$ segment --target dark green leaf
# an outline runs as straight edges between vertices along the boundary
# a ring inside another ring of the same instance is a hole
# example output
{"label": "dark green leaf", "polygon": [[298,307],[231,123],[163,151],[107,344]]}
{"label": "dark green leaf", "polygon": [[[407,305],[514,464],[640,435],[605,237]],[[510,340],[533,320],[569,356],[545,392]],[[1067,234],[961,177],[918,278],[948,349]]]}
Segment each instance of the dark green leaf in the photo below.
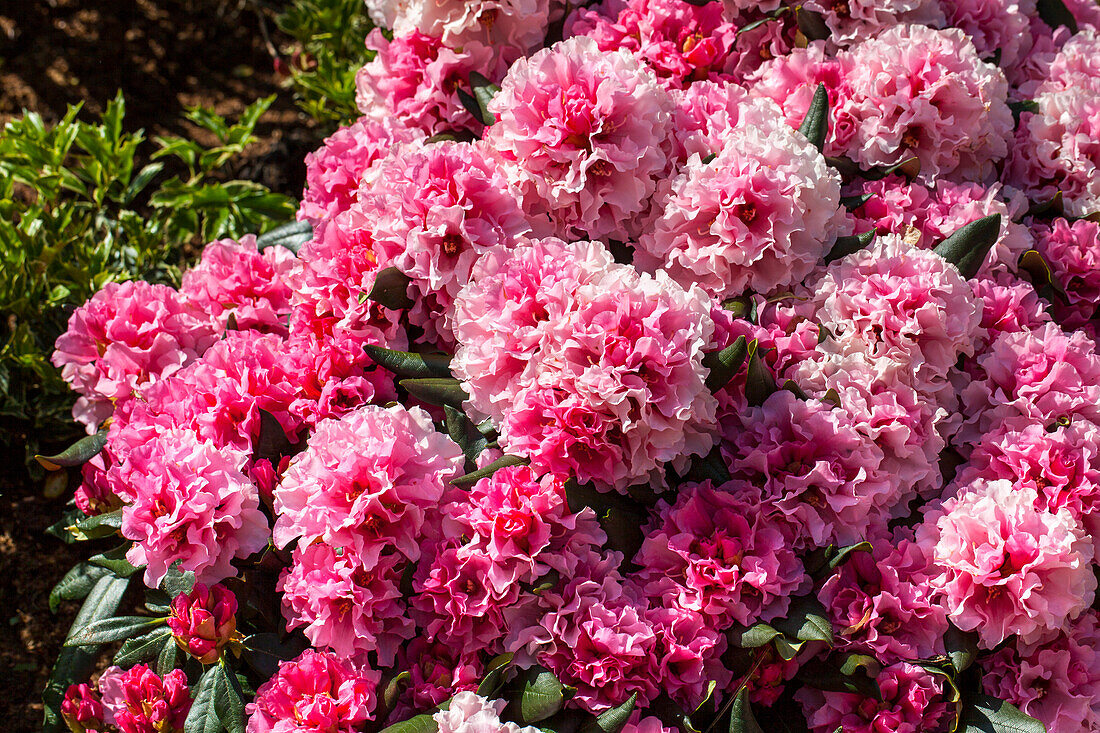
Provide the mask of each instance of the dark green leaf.
{"label": "dark green leaf", "polygon": [[307,221],[293,221],[271,229],[258,237],[256,241],[257,247],[261,251],[271,247],[278,246],[284,247],[292,252],[297,253],[301,246],[311,240],[313,235],[312,225]]}
{"label": "dark green leaf", "polygon": [[260,420],[259,433],[254,440],[253,453],[255,459],[266,459],[274,466],[278,466],[283,457],[297,453],[299,446],[292,443],[284,428],[275,416],[266,410],[258,408]]}
{"label": "dark green leaf", "polygon": [[140,633],[144,633],[165,622],[164,620],[140,616],[122,616],[124,617],[105,618],[94,621],[70,636],[65,642],[65,646],[94,646],[130,638]]}
{"label": "dark green leaf", "polygon": [[804,36],[811,41],[828,39],[831,33],[822,15],[814,11],[808,10],[800,5],[795,8],[795,17],[797,26]]}
{"label": "dark green leaf", "polygon": [[483,478],[489,477],[498,470],[507,466],[526,465],[530,463],[529,459],[521,457],[509,455],[505,455],[489,464],[483,468],[468,474],[454,478],[449,482],[455,486],[462,487],[471,486]]}
{"label": "dark green leaf", "polygon": [[985,695],[979,695],[965,706],[959,729],[959,733],[1046,733],[1046,728],[1042,723],[1023,713],[1008,702]]}
{"label": "dark green leaf", "polygon": [[757,721],[752,711],[747,688],[743,687],[738,691],[731,709],[730,733],[763,733],[763,730]]}
{"label": "dark green leaf", "polygon": [[637,693],[635,692],[624,703],[603,712],[580,728],[580,733],[620,733],[628,721],[635,707],[637,700]]}
{"label": "dark green leaf", "polygon": [[115,535],[121,527],[122,517],[122,509],[81,519],[68,529],[73,537],[79,540],[87,540],[98,539]]}
{"label": "dark green leaf", "polygon": [[559,711],[567,698],[567,689],[556,677],[553,673],[538,665],[524,671],[521,685],[517,693],[517,703],[514,708],[518,713],[518,722],[522,725],[530,725],[550,717]]}
{"label": "dark green leaf", "polygon": [[855,211],[861,207],[874,197],[874,193],[868,193],[864,194],[843,197],[840,199],[841,205],[848,209],[850,211]]}
{"label": "dark green leaf", "polygon": [[189,594],[193,589],[196,581],[195,574],[191,571],[181,571],[179,561],[170,566],[161,584],[161,589],[172,599],[181,594]]}
{"label": "dark green leaf", "polygon": [[843,547],[832,545],[816,548],[806,556],[804,563],[807,573],[816,579],[823,577],[826,573],[835,569],[849,560],[853,553],[860,552],[871,552],[873,548],[869,542],[866,541]]}
{"label": "dark green leaf", "polygon": [[[217,714],[215,706],[215,699],[219,693],[219,687],[225,682],[224,677],[218,672],[219,666],[214,666],[206,669],[191,691],[193,702],[185,721],[184,728],[184,733],[218,733],[223,730],[223,726]],[[223,696],[225,691],[220,691]]]}
{"label": "dark green leaf", "polygon": [[438,726],[431,714],[420,714],[408,720],[399,722],[382,729],[381,733],[436,733],[438,730]]}
{"label": "dark green leaf", "polygon": [[882,694],[877,682],[877,676],[881,668],[880,664],[874,657],[858,654],[834,655],[824,660],[817,658],[809,660],[800,666],[796,679],[809,686],[827,692],[838,692],[851,693],[878,700],[882,700]]}
{"label": "dark green leaf", "polygon": [[473,118],[484,125],[491,125],[495,120],[487,110],[483,110],[477,97],[470,93],[459,87],[455,91],[462,105]]}
{"label": "dark green leaf", "polygon": [[760,622],[748,627],[736,627],[729,632],[729,637],[732,644],[741,648],[758,648],[770,643],[775,639],[782,636],[781,632],[767,623]]}
{"label": "dark green leaf", "polygon": [[726,483],[731,479],[730,473],[722,456],[720,448],[716,445],[704,456],[695,456],[689,465],[689,469],[684,476],[685,480],[697,483],[709,480],[716,486]]}
{"label": "dark green leaf", "polygon": [[748,350],[748,367],[745,391],[748,403],[752,406],[761,406],[767,398],[778,390],[774,377],[762,358],[758,348],[758,342],[754,340],[750,344]]}
{"label": "dark green leaf", "polygon": [[801,387],[792,380],[788,379],[784,383],[781,388],[782,389],[790,392],[796,396],[800,400],[805,401],[809,399],[809,397]]}
{"label": "dark green leaf", "polygon": [[70,569],[51,591],[49,598],[49,606],[51,611],[56,612],[60,602],[68,600],[79,600],[86,597],[99,580],[110,573],[109,569],[92,565],[86,562],[82,562]]}
{"label": "dark green leaf", "polygon": [[428,378],[432,377],[453,378],[450,369],[451,356],[442,353],[426,354],[399,351],[388,349],[374,345],[366,345],[364,348],[368,356],[378,365],[400,377],[409,378]]}
{"label": "dark green leaf", "polygon": [[367,298],[391,310],[403,310],[412,306],[413,302],[407,293],[408,286],[411,281],[409,277],[395,267],[388,267],[377,273],[375,282]]}
{"label": "dark green leaf", "polygon": [[449,436],[462,449],[469,466],[473,467],[478,456],[484,451],[488,444],[487,438],[478,431],[476,427],[463,411],[449,405],[444,405],[445,425]]}
{"label": "dark green leaf", "polygon": [[82,465],[103,450],[107,442],[107,430],[100,430],[99,432],[84,437],[60,453],[52,456],[35,455],[35,459],[47,470],[54,471],[67,467],[74,467]]}
{"label": "dark green leaf", "polygon": [[876,234],[874,230],[869,231],[858,235],[847,235],[838,237],[834,245],[825,256],[824,261],[828,263],[841,259],[849,255],[864,249],[874,240]]}
{"label": "dark green leaf", "polygon": [[125,557],[126,553],[130,546],[128,543],[108,551],[89,558],[88,562],[93,565],[109,570],[119,577],[129,577],[140,569],[131,564]]}
{"label": "dark green leaf", "polygon": [[486,671],[477,688],[477,694],[483,697],[490,698],[494,697],[503,684],[503,678],[505,673],[512,664],[513,653],[506,653],[497,656],[490,660],[486,667]]}
{"label": "dark green leaf", "polygon": [[1054,195],[1048,200],[1039,202],[1035,202],[1030,205],[1027,213],[1031,216],[1060,216],[1064,215],[1064,204],[1062,191],[1056,191]]}
{"label": "dark green leaf", "polygon": [[1000,232],[1001,214],[994,214],[971,222],[958,229],[938,245],[934,251],[948,261],[955,265],[966,279],[972,278],[978,273],[987,255],[995,244]]}
{"label": "dark green leaf", "polygon": [[1067,27],[1071,34],[1076,34],[1078,30],[1078,24],[1075,17],[1062,0],[1037,0],[1036,9],[1041,20],[1053,29],[1063,26]]}
{"label": "dark green leaf", "polygon": [[476,71],[470,71],[469,79],[480,114],[475,115],[484,125],[491,125],[496,122],[496,118],[489,110],[489,104],[495,95],[500,92],[500,87],[492,83],[488,78]]}
{"label": "dark green leaf", "polygon": [[947,655],[956,672],[961,673],[970,667],[976,659],[978,652],[978,635],[974,632],[965,632],[957,628],[954,624],[949,622],[948,629],[944,636],[944,644]]}
{"label": "dark green leaf", "polygon": [[1069,303],[1068,294],[1055,276],[1050,266],[1042,255],[1036,250],[1028,250],[1022,254],[1018,262],[1018,269],[1028,275],[1034,288],[1045,298],[1049,301],[1057,300],[1064,304]]}
{"label": "dark green leaf", "polygon": [[405,389],[413,396],[427,403],[438,405],[450,405],[457,408],[461,408],[462,404],[468,397],[459,380],[452,378],[428,377],[430,378],[409,378],[400,380],[399,385]]}
{"label": "dark green leaf", "polygon": [[229,667],[224,655],[215,668],[221,678],[214,701],[215,713],[228,733],[245,733],[245,706],[244,693],[236,674]]}
{"label": "dark green leaf", "polygon": [[171,639],[175,645],[171,630],[166,627],[160,627],[142,636],[128,639],[116,654],[114,658],[114,664],[124,668],[128,668],[136,664],[158,657],[162,651],[166,638]]}
{"label": "dark green leaf", "polygon": [[789,8],[784,6],[764,17],[740,27],[736,33],[739,37],[742,34],[747,33],[760,27],[781,17],[784,13],[789,12]]}
{"label": "dark green leaf", "polygon": [[819,83],[809,107],[798,130],[821,152],[823,152],[829,129],[829,95],[824,83]]}
{"label": "dark green leaf", "polygon": [[748,357],[748,348],[746,339],[743,335],[737,337],[734,343],[719,351],[705,354],[703,360],[703,366],[709,370],[706,379],[706,386],[713,393],[720,391],[740,370]]}
{"label": "dark green leaf", "polygon": [[161,648],[157,656],[156,666],[158,675],[162,677],[176,668],[176,662],[179,649],[174,637],[170,635],[163,640]]}
{"label": "dark green leaf", "polygon": [[883,178],[891,175],[898,174],[902,175],[911,181],[916,179],[919,175],[921,171],[921,164],[919,158],[914,156],[903,160],[896,164],[885,168],[879,172],[878,177]]}
{"label": "dark green leaf", "polygon": [[403,671],[398,674],[386,680],[379,687],[378,699],[380,708],[374,714],[377,719],[384,720],[394,708],[400,697],[407,688],[411,682],[411,672]]}
{"label": "dark green leaf", "polygon": [[807,595],[793,598],[786,618],[774,621],[773,625],[787,636],[800,641],[821,641],[832,646],[834,639],[831,623],[828,617],[828,612],[817,598],[811,595]]}

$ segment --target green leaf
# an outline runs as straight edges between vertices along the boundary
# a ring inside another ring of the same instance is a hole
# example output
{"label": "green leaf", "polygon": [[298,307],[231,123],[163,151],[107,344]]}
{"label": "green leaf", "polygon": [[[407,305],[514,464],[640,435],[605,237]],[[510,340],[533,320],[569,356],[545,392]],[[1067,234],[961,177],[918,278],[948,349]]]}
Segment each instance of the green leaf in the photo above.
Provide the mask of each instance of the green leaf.
{"label": "green leaf", "polygon": [[143,633],[165,622],[163,618],[153,618],[138,616],[125,616],[95,620],[66,639],[65,646],[94,646],[130,638],[139,632]]}
{"label": "green leaf", "polygon": [[180,564],[178,560],[170,566],[161,584],[161,589],[172,599],[181,594],[188,594],[193,590],[196,580],[194,572],[180,570]]}
{"label": "green leaf", "polygon": [[853,553],[860,552],[870,552],[874,549],[869,542],[866,541],[843,547],[832,545],[816,548],[805,557],[804,563],[807,573],[816,579],[824,578],[824,575],[842,565],[850,559]]}
{"label": "green leaf", "polygon": [[396,267],[388,267],[378,272],[371,290],[367,297],[372,301],[392,310],[402,310],[410,308],[414,303],[407,293],[409,283],[411,279]]}
{"label": "green leaf", "polygon": [[70,569],[51,591],[49,598],[50,611],[55,612],[62,601],[83,599],[89,594],[99,580],[110,573],[109,569],[92,565],[86,562],[82,562]]}
{"label": "green leaf", "polygon": [[419,378],[403,379],[399,381],[399,385],[408,391],[410,395],[430,404],[441,405],[450,405],[459,409],[468,396],[459,380],[452,378],[429,377],[431,378]]}
{"label": "green leaf", "polygon": [[392,350],[376,345],[368,344],[364,348],[367,354],[376,364],[400,377],[411,378],[429,378],[433,377],[448,378],[453,378],[450,369],[451,356],[446,354],[424,354]]}
{"label": "green leaf", "polygon": [[313,227],[308,221],[293,221],[271,229],[256,238],[257,249],[262,251],[271,247],[280,246],[285,248],[296,254],[302,246],[313,238]]}
{"label": "green leaf", "polygon": [[831,646],[835,642],[832,627],[828,617],[828,612],[817,598],[811,595],[793,598],[786,618],[774,621],[773,625],[787,636],[800,641],[821,641]]}
{"label": "green leaf", "polygon": [[463,411],[446,404],[444,408],[446,429],[450,438],[461,447],[469,466],[473,467],[477,458],[487,446],[489,441],[478,431],[476,427]]}
{"label": "green leaf", "polygon": [[1053,29],[1063,26],[1067,27],[1071,34],[1076,34],[1078,30],[1078,24],[1075,17],[1062,0],[1038,0],[1036,6],[1037,12],[1041,20]]}
{"label": "green leaf", "polygon": [[851,693],[882,701],[882,694],[877,681],[877,676],[881,668],[880,663],[873,657],[856,653],[830,657],[826,660],[814,659],[809,660],[800,667],[797,674],[797,679],[808,686],[827,692],[836,692]]}
{"label": "green leaf", "polygon": [[462,487],[470,486],[482,479],[490,476],[498,470],[507,466],[528,465],[531,461],[527,458],[510,455],[504,455],[483,468],[468,474],[454,478],[450,482],[453,486]]}
{"label": "green leaf", "polygon": [[225,689],[224,694],[215,695],[215,713],[225,728],[230,733],[245,733],[245,706],[244,693],[237,675],[229,666],[224,655],[216,666],[222,679],[219,690]]}
{"label": "green leaf", "polygon": [[1046,728],[1041,722],[1025,714],[1008,702],[986,695],[978,695],[965,707],[959,729],[959,733],[1046,733]]}
{"label": "green leaf", "polygon": [[847,235],[838,237],[833,246],[825,256],[824,261],[828,263],[841,259],[849,255],[864,249],[874,240],[876,233],[873,229],[871,231],[856,235]]}
{"label": "green leaf", "polygon": [[1028,250],[1021,255],[1018,262],[1018,269],[1028,275],[1034,288],[1041,295],[1049,301],[1057,300],[1063,303],[1068,303],[1068,294],[1055,276],[1049,264],[1037,250]]}
{"label": "green leaf", "polygon": [[694,456],[684,477],[685,480],[697,483],[709,480],[716,486],[723,484],[729,481],[731,477],[718,445],[716,445],[704,456]]}
{"label": "green leaf", "polygon": [[841,205],[850,211],[854,211],[860,208],[875,196],[872,192],[859,195],[847,196],[840,198]]}
{"label": "green leaf", "polygon": [[426,713],[415,716],[408,720],[399,722],[382,729],[381,733],[437,733],[438,729],[438,725],[431,714]]}
{"label": "green leaf", "polygon": [[93,565],[109,570],[119,577],[128,577],[132,575],[140,569],[134,566],[126,559],[125,555],[130,546],[129,544],[125,544],[108,551],[89,558],[88,562]]}
{"label": "green leaf", "polygon": [[518,722],[523,725],[530,725],[556,714],[563,706],[568,694],[567,688],[559,681],[553,673],[540,666],[535,666],[524,671],[521,685],[517,693],[517,703],[514,708],[518,711]]}
{"label": "green leaf", "polygon": [[974,632],[964,632],[950,622],[944,637],[944,645],[949,660],[957,673],[961,673],[970,667],[976,659],[978,654],[978,634]]}
{"label": "green leaf", "polygon": [[118,509],[114,511],[81,519],[67,529],[74,538],[81,541],[104,538],[114,535],[120,530],[122,521],[122,510]]}
{"label": "green leaf", "polygon": [[719,351],[705,354],[702,362],[704,367],[708,369],[708,374],[706,378],[706,386],[713,393],[720,391],[738,373],[748,357],[748,348],[746,339],[743,335],[737,337],[734,343]]}
{"label": "green leaf", "polygon": [[753,714],[748,696],[748,690],[745,686],[738,691],[731,709],[730,733],[764,733],[761,727]]}
{"label": "green leaf", "polygon": [[495,95],[500,92],[500,87],[492,83],[488,78],[476,71],[470,71],[469,79],[480,114],[475,116],[485,125],[493,125],[496,121],[495,115],[489,109],[489,104]]}
{"label": "green leaf", "polygon": [[385,680],[379,687],[378,694],[378,708],[375,712],[374,717],[380,720],[385,720],[394,708],[400,697],[411,683],[411,673],[407,670]]}
{"label": "green leaf", "polygon": [[65,467],[74,467],[82,465],[103,450],[107,442],[107,430],[101,430],[96,433],[82,438],[71,446],[60,453],[52,456],[47,456],[36,455],[35,458],[41,466],[50,471],[55,471]]}
{"label": "green leaf", "polygon": [[580,733],[620,733],[628,721],[635,707],[638,695],[635,691],[624,703],[603,712],[581,727]]}
{"label": "green leaf", "polygon": [[218,733],[224,729],[216,712],[215,705],[215,698],[218,694],[220,685],[224,680],[218,672],[218,665],[206,669],[191,691],[193,702],[184,724],[184,733]]}
{"label": "green leaf", "polygon": [[166,627],[160,627],[142,636],[128,639],[116,654],[114,658],[114,664],[124,668],[128,668],[138,663],[158,657],[162,650],[166,638],[170,638],[174,646],[175,644],[171,630]]}
{"label": "green leaf", "polygon": [[162,677],[176,668],[176,664],[179,648],[173,636],[169,635],[162,642],[162,646],[157,656],[156,666],[158,675]]}
{"label": "green leaf", "polygon": [[477,688],[477,694],[483,697],[490,698],[494,697],[503,684],[503,676],[512,663],[513,659],[513,653],[506,653],[497,656],[490,660],[486,667],[486,671]]}
{"label": "green leaf", "polygon": [[[43,733],[55,733],[65,728],[60,715],[60,706],[66,691],[71,684],[85,680],[95,664],[96,656],[93,651],[82,647],[64,647],[58,656],[43,695],[45,713]],[[88,594],[69,631],[69,636],[96,621],[110,616],[117,610],[130,580],[107,575],[99,579]]]}
{"label": "green leaf", "polygon": [[760,406],[772,394],[779,390],[771,371],[762,360],[758,347],[758,342],[754,340],[750,344],[748,350],[748,368],[745,391],[748,403],[752,406]]}
{"label": "green leaf", "polygon": [[775,639],[782,636],[782,632],[768,624],[762,621],[747,627],[736,627],[729,632],[730,642],[736,646],[747,649],[752,648],[758,648],[770,643]]}
{"label": "green leaf", "polygon": [[965,278],[973,278],[979,271],[987,255],[995,244],[1000,232],[1001,214],[994,214],[971,222],[958,229],[938,245],[934,251],[942,257],[956,266]]}
{"label": "green leaf", "polygon": [[831,34],[831,32],[826,24],[822,15],[814,11],[808,10],[800,5],[795,8],[795,16],[797,27],[810,41],[827,39]]}
{"label": "green leaf", "polygon": [[279,662],[292,660],[308,647],[308,643],[299,635],[292,635],[283,640],[282,635],[272,632],[263,632],[248,636],[243,641],[244,651],[242,655],[243,660],[265,678],[271,677],[277,670]]}
{"label": "green leaf", "polygon": [[824,83],[819,83],[809,107],[798,130],[821,152],[823,152],[829,129],[829,95]]}
{"label": "green leaf", "polygon": [[1045,201],[1035,202],[1031,203],[1027,213],[1031,216],[1062,216],[1064,213],[1064,206],[1063,193],[1059,190],[1049,199]]}
{"label": "green leaf", "polygon": [[258,408],[260,420],[259,433],[255,438],[253,451],[255,459],[265,459],[271,462],[276,467],[284,456],[292,455],[298,452],[299,445],[292,443],[284,428],[275,416],[266,410]]}

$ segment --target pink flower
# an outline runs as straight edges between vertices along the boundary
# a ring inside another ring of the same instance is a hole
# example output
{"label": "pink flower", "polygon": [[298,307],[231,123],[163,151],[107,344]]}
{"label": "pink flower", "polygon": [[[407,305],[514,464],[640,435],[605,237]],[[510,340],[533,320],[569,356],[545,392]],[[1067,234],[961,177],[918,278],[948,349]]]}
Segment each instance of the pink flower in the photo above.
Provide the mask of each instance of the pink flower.
{"label": "pink flower", "polygon": [[1030,29],[1030,17],[1036,14],[1035,0],[959,0],[941,4],[947,15],[947,24],[960,29],[971,39],[979,56],[987,60],[998,54],[999,65],[1006,69],[1014,67],[1023,60],[1032,47],[1033,41]]}
{"label": "pink flower", "polygon": [[805,570],[792,549],[793,531],[781,523],[768,522],[757,489],[736,482],[713,488],[709,482],[697,485],[681,485],[675,505],[658,504],[659,514],[654,526],[649,529],[635,559],[641,570],[637,578],[650,599],[662,598],[664,605],[706,614],[708,625],[722,630],[736,623],[747,626],[757,621],[769,621],[786,613],[790,597],[806,585]]}
{"label": "pink flower", "polygon": [[933,596],[929,581],[935,572],[925,551],[919,544],[903,537],[894,547],[888,542],[876,543],[874,551],[854,553],[843,566],[826,580],[818,596],[828,609],[841,648],[869,654],[884,662],[893,663],[908,659],[923,659],[944,653],[942,638],[948,629],[947,614]]}
{"label": "pink flower", "polygon": [[171,602],[171,613],[167,622],[179,647],[205,665],[213,664],[221,657],[223,648],[233,640],[236,634],[236,622],[237,600],[233,593],[221,585],[215,585],[209,588],[201,583],[197,583],[189,594],[179,594]]}
{"label": "pink flower", "polygon": [[74,419],[86,425],[91,433],[112,412],[114,403],[127,400],[157,380],[169,375],[197,359],[218,338],[209,318],[173,288],[140,281],[122,283],[108,283],[70,317],[67,331],[57,339],[51,363],[62,369],[62,378],[81,395],[73,409]]}
{"label": "pink flower", "polygon": [[671,131],[672,157],[678,168],[683,166],[694,153],[701,159],[716,156],[725,149],[725,138],[736,128],[758,125],[768,130],[773,129],[772,120],[774,109],[769,105],[756,103],[744,87],[728,82],[699,81],[691,84],[682,90],[671,90],[670,95],[674,103]]}
{"label": "pink flower", "polygon": [[648,230],[639,239],[634,262],[644,270],[663,269],[685,288],[696,282],[714,297],[723,298],[739,295],[748,289],[764,294],[800,281],[808,275],[835,240],[845,219],[839,208],[840,177],[809,142],[783,122],[780,111],[768,100],[753,100],[751,106],[765,108],[739,111],[744,121],[723,135],[724,146],[712,162],[692,156],[673,183],[667,200]]}
{"label": "pink flower", "polygon": [[983,686],[986,693],[1008,701],[1044,724],[1048,733],[1073,733],[1100,728],[1100,657],[1098,650],[1097,612],[1090,610],[1084,613],[1066,632],[1042,643],[1019,643],[1005,647],[983,662]]}
{"label": "pink flower", "polygon": [[500,56],[500,62],[505,67],[516,59],[542,46],[549,22],[550,0],[406,0],[389,26],[399,35],[415,30],[431,36],[440,37],[445,47],[457,49],[476,42],[492,49]]}
{"label": "pink flower", "polygon": [[1031,285],[1005,273],[1001,273],[992,277],[980,276],[969,281],[976,297],[983,307],[980,334],[976,341],[976,355],[983,354],[1000,334],[1035,330],[1050,319],[1042,300]]}
{"label": "pink flower", "polygon": [[593,8],[579,8],[566,23],[565,36],[587,36],[593,38],[602,52],[612,52],[623,49],[631,52],[655,72],[658,77],[673,87],[686,86],[696,81],[718,77],[726,70],[727,62],[736,42],[736,26],[724,20],[722,7],[716,4],[695,5],[679,0],[630,0],[626,2],[606,2]]}
{"label": "pink flower", "polygon": [[98,682],[106,715],[106,722],[117,727],[121,733],[181,733],[192,702],[185,673],[181,670],[173,670],[161,678],[145,664],[139,664],[125,671],[115,665],[104,671]]}
{"label": "pink flower", "polygon": [[380,267],[396,267],[411,279],[409,294],[416,302],[408,316],[411,323],[424,329],[427,341],[450,345],[454,299],[468,280],[476,258],[492,246],[514,247],[519,237],[530,230],[516,197],[489,151],[481,144],[442,142],[423,147],[408,147],[381,161],[366,175],[353,215],[363,217],[357,224],[371,231]]}
{"label": "pink flower", "polygon": [[934,545],[933,557],[939,573],[931,582],[954,624],[965,631],[977,631],[982,647],[990,649],[1015,633],[1026,643],[1048,632],[1058,630],[1090,605],[1097,585],[1090,563],[1094,552],[1091,540],[1068,510],[1046,511],[1034,508],[1039,499],[1033,487],[1013,485],[1010,481],[978,479],[928,515],[917,534],[918,543]]}
{"label": "pink flower", "polygon": [[438,728],[438,733],[537,733],[540,729],[533,727],[521,727],[511,722],[502,722],[499,717],[508,701],[502,700],[489,700],[471,691],[462,691],[455,694],[446,709],[436,712],[432,716]]}
{"label": "pink flower", "polygon": [[381,676],[379,672],[357,668],[341,661],[329,653],[307,650],[294,660],[281,662],[277,673],[257,690],[255,700],[245,707],[249,716],[247,733],[352,733],[373,717],[373,710],[376,703],[375,690]]}
{"label": "pink flower", "polygon": [[1050,225],[1036,222],[1031,226],[1036,242],[1035,247],[1052,269],[1055,281],[1065,290],[1069,302],[1067,306],[1056,308],[1057,319],[1067,328],[1080,327],[1093,318],[1100,304],[1100,223],[1083,219],[1071,223],[1063,218],[1058,218]]}
{"label": "pink flower", "polygon": [[356,104],[366,118],[379,122],[394,120],[430,135],[449,130],[466,130],[479,134],[484,126],[462,105],[456,91],[459,86],[469,88],[469,74],[474,71],[490,75],[493,51],[482,43],[472,42],[457,48],[447,47],[439,37],[413,31],[396,36],[388,41],[380,29],[376,28],[367,36],[367,47],[376,52],[375,58],[361,68],[356,77]]}
{"label": "pink flower", "polygon": [[122,506],[122,501],[114,492],[107,470],[107,462],[111,461],[108,448],[86,462],[81,468],[82,484],[76,489],[74,499],[77,506],[86,516],[93,516],[110,512]]}
{"label": "pink flower", "polygon": [[943,26],[944,15],[939,2],[931,0],[853,0],[840,4],[822,0],[812,0],[806,3],[806,9],[821,14],[830,34],[827,43],[831,46],[845,47],[888,32],[892,29],[905,24],[920,24],[933,27]]}
{"label": "pink flower", "polygon": [[713,619],[697,612],[670,603],[670,606],[653,608],[646,612],[646,619],[652,626],[657,639],[656,659],[659,660],[657,672],[659,685],[675,701],[686,709],[695,709],[704,703],[713,682],[722,690],[730,683],[731,675],[721,660],[727,644],[725,635],[714,625]]}
{"label": "pink flower", "polygon": [[400,586],[404,563],[400,555],[391,553],[378,556],[378,550],[359,552],[351,544],[334,541],[298,545],[294,551],[292,564],[279,578],[278,589],[283,595],[283,610],[288,630],[304,626],[304,633],[316,648],[329,648],[342,659],[362,660],[369,652],[375,652],[383,664],[392,664],[399,644],[413,635],[413,623],[407,619]]}
{"label": "pink flower", "polygon": [[418,636],[398,650],[398,668],[409,670],[411,679],[408,692],[407,713],[412,714],[438,705],[459,692],[476,690],[483,673],[482,665],[477,655],[469,651],[447,644],[428,640],[423,636]]}
{"label": "pink flower", "polygon": [[902,733],[928,733],[941,730],[948,720],[947,704],[942,695],[939,680],[931,673],[905,661],[882,669],[877,679],[882,695],[882,702],[855,693],[825,692],[805,686],[794,695],[801,705],[813,733],[831,733],[841,727],[845,733],[877,733],[883,731]]}
{"label": "pink flower", "polygon": [[818,318],[831,334],[830,343],[847,352],[860,351],[875,359],[891,359],[907,366],[910,384],[924,394],[934,394],[945,387],[945,374],[961,355],[971,355],[982,312],[970,287],[955,267],[938,255],[912,246],[896,235],[885,235],[870,246],[830,265],[823,277],[808,287],[818,308]]}
{"label": "pink flower", "polygon": [[66,724],[73,733],[85,733],[85,731],[105,731],[105,710],[98,693],[87,684],[72,684],[66,691],[61,706],[61,714]]}
{"label": "pink flower", "polygon": [[254,330],[285,335],[287,330],[285,320],[290,312],[290,276],[300,265],[292,252],[279,245],[258,252],[255,235],[246,235],[238,242],[231,239],[218,240],[205,246],[199,263],[184,273],[180,293],[215,319],[223,330],[232,314],[238,330]]}
{"label": "pink flower", "polygon": [[331,419],[319,423],[304,452],[294,456],[275,492],[275,544],[282,548],[300,536],[302,545],[320,538],[331,542],[338,534],[354,544],[357,550],[376,557],[381,548],[393,548],[415,562],[420,554],[420,536],[427,512],[432,511],[442,499],[446,482],[462,467],[462,450],[446,436],[436,432],[429,415],[421,408],[365,406],[337,420]]}
{"label": "pink flower", "polygon": [[518,187],[524,210],[530,218],[551,224],[556,234],[568,238],[626,238],[638,228],[637,219],[647,210],[650,197],[667,168],[666,140],[672,104],[668,95],[657,83],[656,78],[625,50],[604,53],[591,38],[575,37],[515,62],[501,84],[502,89],[488,106],[500,121],[488,128],[485,141],[500,154],[506,174]]}
{"label": "pink flower", "polygon": [[178,560],[182,570],[194,571],[199,582],[212,583],[237,574],[230,562],[236,558],[244,558],[266,546],[269,535],[267,520],[260,509],[257,489],[244,472],[247,462],[246,455],[229,448],[220,448],[187,430],[167,429],[132,451],[129,457],[127,480],[133,493],[133,503],[123,508],[122,536],[137,542],[127,553],[127,559],[136,566],[146,565],[144,579],[147,586],[156,588],[171,565]]}
{"label": "pink flower", "polygon": [[324,141],[322,147],[306,156],[306,183],[297,217],[316,225],[348,209],[354,201],[363,175],[378,160],[385,157],[393,147],[423,140],[423,131],[390,120],[378,121],[364,117],[349,126],[340,128]]}

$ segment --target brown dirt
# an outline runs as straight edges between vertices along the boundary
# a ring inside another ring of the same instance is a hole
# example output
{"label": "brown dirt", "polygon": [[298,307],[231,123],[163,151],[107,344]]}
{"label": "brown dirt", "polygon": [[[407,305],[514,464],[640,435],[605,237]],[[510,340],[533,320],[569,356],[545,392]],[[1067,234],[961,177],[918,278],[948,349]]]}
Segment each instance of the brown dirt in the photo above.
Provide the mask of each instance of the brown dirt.
{"label": "brown dirt", "polygon": [[[274,12],[283,4],[266,0],[19,0],[0,4],[0,125],[28,109],[40,113],[47,122],[61,118],[68,104],[83,102],[86,115],[96,115],[120,88],[127,101],[126,127],[154,134],[195,135],[198,131],[179,117],[186,106],[201,104],[232,118],[257,98],[278,93],[278,99],[257,125],[261,140],[230,173],[257,181],[288,195],[299,196],[304,176],[303,155],[317,145],[317,133],[280,84],[260,25],[259,4]],[[51,500],[25,475],[20,454],[0,456],[0,608],[0,669],[5,693],[0,703],[6,730],[33,731],[40,729],[42,714],[40,694],[78,604],[64,603],[55,616],[48,609],[48,593],[70,566],[89,554],[87,547],[65,545],[43,531],[60,517],[66,497]],[[266,28],[277,46],[280,40],[269,13]]]}

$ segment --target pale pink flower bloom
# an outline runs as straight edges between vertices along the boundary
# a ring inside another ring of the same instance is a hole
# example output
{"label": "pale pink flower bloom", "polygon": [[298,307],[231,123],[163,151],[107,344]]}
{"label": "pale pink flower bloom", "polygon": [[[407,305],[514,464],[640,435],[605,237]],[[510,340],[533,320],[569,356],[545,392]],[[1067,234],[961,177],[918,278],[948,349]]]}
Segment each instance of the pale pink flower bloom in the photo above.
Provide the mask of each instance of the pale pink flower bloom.
{"label": "pale pink flower bloom", "polygon": [[841,727],[845,733],[877,733],[884,730],[893,733],[929,733],[940,730],[948,721],[948,707],[943,695],[939,678],[921,667],[903,661],[882,669],[876,680],[882,694],[882,702],[856,693],[838,692],[825,692],[806,686],[794,694],[801,706],[813,733],[832,733]]}

